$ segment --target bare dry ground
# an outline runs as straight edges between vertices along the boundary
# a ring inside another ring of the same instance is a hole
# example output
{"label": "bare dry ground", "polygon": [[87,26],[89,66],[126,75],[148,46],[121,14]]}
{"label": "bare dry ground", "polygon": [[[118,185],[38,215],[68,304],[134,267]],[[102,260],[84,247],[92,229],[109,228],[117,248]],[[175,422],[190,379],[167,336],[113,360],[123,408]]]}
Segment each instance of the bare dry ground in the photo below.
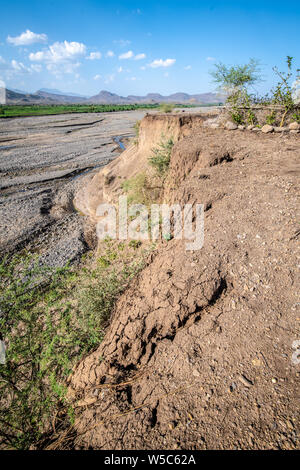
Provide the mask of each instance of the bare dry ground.
{"label": "bare dry ground", "polygon": [[156,255],[149,259],[149,264],[118,301],[104,340],[98,349],[79,364],[70,380],[70,395],[77,400],[75,428],[76,437],[68,443],[59,441],[55,445],[78,448],[114,449],[299,449],[299,387],[300,365],[292,361],[293,342],[300,339],[300,304],[297,295],[299,259],[299,224],[297,220],[299,205],[299,160],[300,148],[298,135],[265,135],[242,131],[229,131],[199,128],[191,135],[183,136],[173,149],[164,198],[166,202],[205,203],[205,243],[200,251],[185,251],[184,241],[173,240],[162,243]]}
{"label": "bare dry ground", "polygon": [[0,119],[0,255],[7,253],[11,254],[23,248],[40,252],[45,263],[56,266],[63,266],[69,261],[77,261],[86,249],[84,235],[83,218],[74,210],[73,203],[74,192],[81,181],[83,176],[106,164],[119,155],[119,146],[114,139],[120,137],[125,139],[134,135],[133,124],[144,116],[144,111],[132,111],[134,112],[72,114],[52,116]]}

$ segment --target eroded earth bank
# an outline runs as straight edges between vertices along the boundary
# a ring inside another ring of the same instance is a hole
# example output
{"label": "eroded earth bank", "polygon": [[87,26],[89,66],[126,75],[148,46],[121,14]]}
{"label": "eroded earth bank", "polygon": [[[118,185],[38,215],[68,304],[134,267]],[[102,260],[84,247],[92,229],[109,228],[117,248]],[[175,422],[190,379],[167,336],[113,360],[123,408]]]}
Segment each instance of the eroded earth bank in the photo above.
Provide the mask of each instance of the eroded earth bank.
{"label": "eroded earth bank", "polygon": [[163,200],[167,203],[203,203],[205,207],[205,239],[203,249],[196,251],[186,251],[184,240],[161,241],[156,252],[149,257],[148,264],[117,302],[102,344],[76,367],[69,382],[69,396],[75,406],[75,429],[53,437],[51,448],[141,449],[299,449],[299,366],[294,342],[300,339],[300,306],[297,294],[299,259],[299,225],[297,221],[299,168],[299,135],[265,134],[204,128],[204,116],[186,115],[146,116],[141,123],[138,145],[132,144],[128,149],[80,188],[75,198],[75,206],[96,223],[96,205],[103,201],[116,201],[121,191],[122,178],[128,178],[146,168],[150,150],[162,135],[172,136],[175,142],[164,187]]}

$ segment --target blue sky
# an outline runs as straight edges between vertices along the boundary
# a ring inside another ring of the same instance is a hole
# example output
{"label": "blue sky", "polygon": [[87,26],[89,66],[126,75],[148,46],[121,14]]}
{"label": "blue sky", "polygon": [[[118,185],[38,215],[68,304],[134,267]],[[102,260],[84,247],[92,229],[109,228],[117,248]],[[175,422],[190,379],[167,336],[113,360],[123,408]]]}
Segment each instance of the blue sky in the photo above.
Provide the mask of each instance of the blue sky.
{"label": "blue sky", "polygon": [[215,90],[209,72],[219,60],[227,64],[244,64],[252,57],[259,59],[265,80],[257,89],[264,92],[274,83],[272,65],[282,66],[286,55],[295,56],[296,66],[300,65],[299,49],[300,43],[300,1],[255,1],[212,1],[174,0],[148,1],[54,0],[49,1],[23,0],[1,1],[0,56],[0,77],[8,87],[31,91],[41,88],[55,88],[65,91],[93,95],[104,89],[123,95],[156,92],[167,94],[177,92],[198,93]]}

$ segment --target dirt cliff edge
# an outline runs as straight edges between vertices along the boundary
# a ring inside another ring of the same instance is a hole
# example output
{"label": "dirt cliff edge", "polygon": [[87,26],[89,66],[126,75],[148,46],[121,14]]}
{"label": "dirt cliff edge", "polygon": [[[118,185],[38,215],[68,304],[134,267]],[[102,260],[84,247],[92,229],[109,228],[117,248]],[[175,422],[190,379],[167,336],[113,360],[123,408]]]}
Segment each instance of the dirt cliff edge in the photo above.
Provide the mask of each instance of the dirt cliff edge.
{"label": "dirt cliff edge", "polygon": [[[157,253],[118,301],[103,343],[76,367],[70,383],[70,395],[76,400],[75,437],[72,445],[77,448],[118,449],[299,449],[299,363],[293,359],[293,342],[300,339],[299,306],[296,290],[299,229],[296,220],[298,208],[299,152],[299,136],[262,135],[201,128],[201,118],[181,117],[172,118],[147,116],[141,125],[138,147],[132,146],[94,178],[88,187],[77,197],[76,204],[96,221],[95,210],[99,202],[113,200],[119,189],[118,176],[131,176],[145,166],[149,150],[162,134],[170,131],[177,142],[173,149],[164,195],[166,202],[205,204],[205,240],[203,248],[197,251],[186,251],[184,241],[174,240],[162,243]],[[105,189],[104,176],[112,177],[109,191]]]}

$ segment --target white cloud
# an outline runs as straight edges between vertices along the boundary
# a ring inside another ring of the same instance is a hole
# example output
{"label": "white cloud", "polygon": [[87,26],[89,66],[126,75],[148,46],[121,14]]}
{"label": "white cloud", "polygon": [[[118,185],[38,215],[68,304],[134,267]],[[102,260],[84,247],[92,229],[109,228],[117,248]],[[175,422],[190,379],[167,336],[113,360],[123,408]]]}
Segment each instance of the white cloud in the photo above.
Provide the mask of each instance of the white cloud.
{"label": "white cloud", "polygon": [[171,59],[169,58],[164,60],[162,59],[157,59],[152,62],[153,63],[148,64],[150,68],[167,67],[172,66],[176,61],[176,59]]}
{"label": "white cloud", "polygon": [[120,55],[119,54],[119,59],[128,59],[141,60],[145,58],[146,58],[146,54],[142,53],[135,55],[134,54],[132,50],[127,51],[127,52]]}
{"label": "white cloud", "polygon": [[101,75],[98,74],[93,77],[94,80],[98,80],[102,78]]}
{"label": "white cloud", "polygon": [[132,52],[131,50],[127,52],[120,55],[119,54],[119,59],[129,59],[133,57],[134,56],[133,51]]}
{"label": "white cloud", "polygon": [[217,60],[213,57],[208,57],[207,56],[206,61],[214,61]]}
{"label": "white cloud", "polygon": [[2,58],[4,57],[0,56],[0,62],[1,64],[5,64],[7,62]]}
{"label": "white cloud", "polygon": [[51,63],[60,63],[73,60],[75,58],[85,55],[86,51],[86,47],[83,43],[63,41],[62,43],[56,42],[47,49],[43,51],[39,51],[35,53],[30,53],[28,58],[32,61]]}
{"label": "white cloud", "polygon": [[121,40],[117,40],[113,41],[114,43],[119,45],[120,47],[124,47],[129,45],[130,43],[131,45],[131,41],[129,40],[119,39]]}
{"label": "white cloud", "polygon": [[138,78],[134,76],[130,77],[127,77],[126,80],[129,81],[138,81],[142,79],[140,78]]}
{"label": "white cloud", "polygon": [[47,35],[45,34],[37,34],[29,30],[25,30],[27,31],[19,35],[21,36],[14,37],[8,36],[7,38],[7,42],[13,45],[18,46],[28,45],[36,43],[42,43],[47,42]]}
{"label": "white cloud", "polygon": [[46,65],[47,70],[56,76],[60,76],[62,74],[74,74],[77,68],[79,68],[81,64],[80,62],[67,62],[63,63],[50,63]]}
{"label": "white cloud", "polygon": [[22,63],[24,62],[20,62],[14,59],[13,59],[8,63],[5,62],[3,63],[0,62],[1,66],[2,64],[1,68],[4,72],[7,78],[10,79],[17,75],[31,74],[35,72],[37,73],[41,72],[42,68],[41,65],[33,64],[28,67]]}
{"label": "white cloud", "polygon": [[17,62],[17,61],[13,59],[11,62],[11,65],[14,70],[19,71],[23,71],[27,70],[27,69],[22,62]]}
{"label": "white cloud", "polygon": [[109,50],[108,52],[107,50],[106,57],[112,58],[110,57],[114,57],[114,55],[115,55],[113,51]]}
{"label": "white cloud", "polygon": [[183,68],[186,70],[191,70],[192,66],[191,68],[191,65],[188,65]]}
{"label": "white cloud", "polygon": [[38,62],[45,63],[48,71],[58,77],[62,74],[71,74],[81,65],[78,59],[86,54],[86,47],[83,43],[73,42],[63,41],[65,42],[56,42],[44,50],[29,54],[29,59],[34,62]]}
{"label": "white cloud", "polygon": [[101,59],[102,55],[100,52],[91,52],[89,56],[86,57],[87,60],[97,60]]}
{"label": "white cloud", "polygon": [[142,70],[146,70],[146,67],[145,66],[141,66],[140,69]]}
{"label": "white cloud", "polygon": [[105,82],[107,84],[108,84],[114,81],[115,79],[115,74],[111,74],[107,76],[106,75]]}
{"label": "white cloud", "polygon": [[134,60],[140,60],[146,58],[146,54],[142,53],[135,55]]}
{"label": "white cloud", "polygon": [[32,63],[31,68],[34,72],[39,73],[41,72],[43,68],[42,65],[38,64],[33,64]]}
{"label": "white cloud", "polygon": [[119,73],[123,72],[123,68],[121,65],[118,69],[118,73]]}

